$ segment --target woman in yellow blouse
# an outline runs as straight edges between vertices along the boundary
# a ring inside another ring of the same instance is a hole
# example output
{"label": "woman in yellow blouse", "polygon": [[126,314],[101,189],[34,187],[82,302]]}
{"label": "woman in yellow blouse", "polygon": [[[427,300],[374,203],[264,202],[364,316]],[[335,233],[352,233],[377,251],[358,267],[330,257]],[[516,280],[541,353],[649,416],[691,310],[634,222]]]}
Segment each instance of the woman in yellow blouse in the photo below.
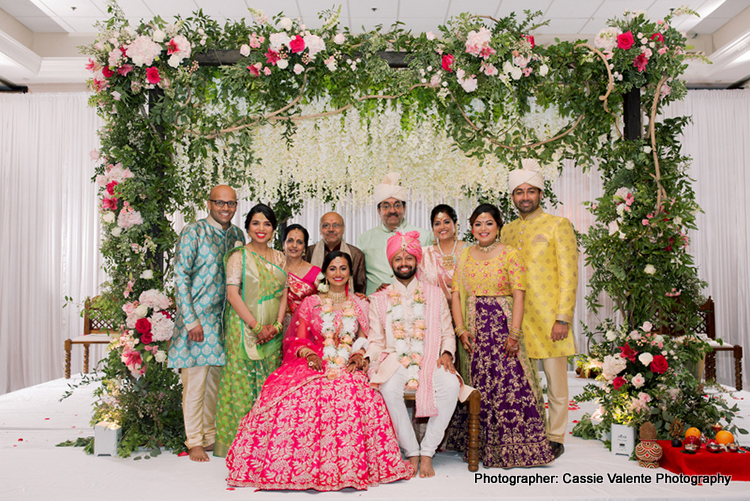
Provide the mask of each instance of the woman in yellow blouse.
{"label": "woman in yellow blouse", "polygon": [[[459,353],[462,377],[482,394],[482,407],[480,417],[480,458],[484,466],[508,468],[537,466],[551,462],[554,458],[546,437],[542,393],[536,382],[536,373],[526,355],[521,328],[522,323],[525,282],[525,272],[522,260],[516,249],[500,243],[499,236],[502,223],[499,211],[494,205],[482,204],[475,210],[470,219],[471,228],[476,244],[465,248],[461,254],[452,285],[452,310],[457,334],[460,340]],[[449,446],[466,451],[465,416],[457,411],[449,438]]]}

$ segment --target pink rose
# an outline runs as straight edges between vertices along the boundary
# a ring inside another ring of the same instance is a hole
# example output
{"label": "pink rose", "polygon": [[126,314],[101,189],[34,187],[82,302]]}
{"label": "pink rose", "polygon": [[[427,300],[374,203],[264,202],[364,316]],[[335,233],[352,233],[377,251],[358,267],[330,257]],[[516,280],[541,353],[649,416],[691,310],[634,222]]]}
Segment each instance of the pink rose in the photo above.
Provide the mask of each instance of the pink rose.
{"label": "pink rose", "polygon": [[298,35],[289,42],[289,46],[292,53],[298,53],[302,52],[305,48],[305,43],[303,38],[299,35]]}
{"label": "pink rose", "polygon": [[425,320],[421,319],[419,319],[414,321],[414,328],[417,329],[424,329],[426,325],[425,324]]}
{"label": "pink rose", "polygon": [[341,357],[339,356],[334,359],[334,363],[337,365],[342,366],[345,364],[345,360]]}
{"label": "pink rose", "polygon": [[418,388],[419,384],[420,383],[416,380],[413,379],[409,381],[406,386],[408,389],[415,390]]}
{"label": "pink rose", "polygon": [[328,338],[323,341],[324,346],[330,346],[334,345],[334,341],[332,338]]}
{"label": "pink rose", "polygon": [[114,187],[118,185],[118,182],[113,180],[114,181],[110,181],[106,186],[106,190],[109,195],[112,196],[114,195]]}
{"label": "pink rose", "polygon": [[454,56],[453,56],[449,54],[444,54],[442,58],[442,63],[441,61],[442,67],[443,69],[448,72],[452,72],[451,66],[453,65],[454,61]]}
{"label": "pink rose", "polygon": [[399,361],[404,368],[407,368],[411,363],[411,359],[407,356],[402,356]]}
{"label": "pink rose", "polygon": [[122,310],[127,314],[125,315],[132,315],[135,310],[137,306],[137,302],[133,301],[135,302],[129,302],[122,306]]}
{"label": "pink rose", "polygon": [[632,32],[628,31],[617,36],[617,40],[618,48],[625,50],[629,49],[633,46],[634,42],[634,38]]}
{"label": "pink rose", "polygon": [[345,335],[341,340],[343,343],[347,344],[351,344],[352,342],[353,341],[351,336],[347,335]]}
{"label": "pink rose", "polygon": [[662,34],[657,32],[658,33],[654,33],[650,38],[652,40],[654,40],[659,43],[663,43],[664,39]]}
{"label": "pink rose", "polygon": [[412,353],[411,355],[411,359],[414,363],[419,364],[421,364],[422,358],[422,356],[418,353]]}
{"label": "pink rose", "polygon": [[356,314],[355,310],[352,308],[347,308],[343,310],[343,315],[348,316],[355,316]]}
{"label": "pink rose", "polygon": [[328,313],[332,311],[332,306],[330,303],[326,303],[321,306],[321,311],[325,313]]}
{"label": "pink rose", "polygon": [[[153,337],[151,332],[149,330],[149,332],[142,334],[140,340],[143,344],[149,344],[153,341]],[[146,319],[142,319],[140,320],[144,320]]]}
{"label": "pink rose", "polygon": [[633,62],[634,67],[640,72],[643,72],[645,68],[648,63],[648,58],[647,58],[645,53],[642,53],[636,57]]}
{"label": "pink rose", "polygon": [[112,70],[107,66],[106,66],[102,68],[102,75],[106,78],[110,78],[116,73]]}
{"label": "pink rose", "polygon": [[533,35],[526,35],[525,37],[526,39],[530,44],[533,49],[535,46],[535,40]]}
{"label": "pink rose", "polygon": [[161,80],[161,79],[158,68],[152,66],[147,69],[147,81],[151,84],[158,84]]}

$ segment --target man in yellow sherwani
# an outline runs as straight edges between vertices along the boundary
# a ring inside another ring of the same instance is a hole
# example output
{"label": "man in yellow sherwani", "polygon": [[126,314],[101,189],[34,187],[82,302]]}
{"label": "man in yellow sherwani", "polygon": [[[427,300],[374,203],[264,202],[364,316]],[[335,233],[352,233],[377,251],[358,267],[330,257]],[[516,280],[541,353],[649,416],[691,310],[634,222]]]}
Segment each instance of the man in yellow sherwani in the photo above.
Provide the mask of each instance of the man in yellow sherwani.
{"label": "man in yellow sherwani", "polygon": [[567,422],[568,408],[567,357],[576,353],[574,338],[570,326],[574,315],[578,277],[578,256],[577,243],[573,227],[568,219],[544,213],[540,205],[544,183],[537,160],[525,159],[522,163],[524,168],[511,171],[509,178],[509,192],[515,205],[519,212],[520,218],[504,226],[501,233],[501,242],[519,249],[525,263],[527,283],[522,326],[529,358],[541,360],[546,377],[549,412],[547,424],[547,435],[556,458],[564,452],[563,445]]}

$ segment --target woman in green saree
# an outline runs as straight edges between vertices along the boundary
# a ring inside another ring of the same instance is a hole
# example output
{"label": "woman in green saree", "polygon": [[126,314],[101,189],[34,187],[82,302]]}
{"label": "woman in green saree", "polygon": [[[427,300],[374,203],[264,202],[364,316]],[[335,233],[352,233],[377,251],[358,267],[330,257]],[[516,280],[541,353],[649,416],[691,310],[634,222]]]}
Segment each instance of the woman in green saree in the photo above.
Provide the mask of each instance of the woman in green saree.
{"label": "woman in green saree", "polygon": [[218,391],[217,432],[214,456],[225,457],[235,437],[240,420],[249,412],[268,375],[280,366],[282,338],[281,331],[281,321],[286,310],[286,279],[284,254],[269,247],[269,243],[277,226],[277,220],[272,210],[264,204],[258,204],[251,209],[244,223],[251,243],[231,250],[224,258],[226,272],[227,300],[224,317],[224,347],[226,355],[226,364],[223,369]]}

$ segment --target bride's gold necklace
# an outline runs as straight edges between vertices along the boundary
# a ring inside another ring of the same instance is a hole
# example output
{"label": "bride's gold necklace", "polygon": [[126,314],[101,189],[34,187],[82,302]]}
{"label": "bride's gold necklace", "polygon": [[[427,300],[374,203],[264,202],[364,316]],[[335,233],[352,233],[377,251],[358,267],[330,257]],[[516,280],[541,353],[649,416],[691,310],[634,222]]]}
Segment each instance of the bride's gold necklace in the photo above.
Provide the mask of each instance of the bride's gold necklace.
{"label": "bride's gold necklace", "polygon": [[481,246],[481,245],[477,243],[477,247],[480,252],[487,253],[491,252],[493,250],[501,244],[500,240],[497,240],[491,244],[487,246]]}
{"label": "bride's gold necklace", "polygon": [[347,295],[346,291],[338,292],[329,291],[327,294],[327,298],[331,300],[334,305],[342,303],[347,301]]}

